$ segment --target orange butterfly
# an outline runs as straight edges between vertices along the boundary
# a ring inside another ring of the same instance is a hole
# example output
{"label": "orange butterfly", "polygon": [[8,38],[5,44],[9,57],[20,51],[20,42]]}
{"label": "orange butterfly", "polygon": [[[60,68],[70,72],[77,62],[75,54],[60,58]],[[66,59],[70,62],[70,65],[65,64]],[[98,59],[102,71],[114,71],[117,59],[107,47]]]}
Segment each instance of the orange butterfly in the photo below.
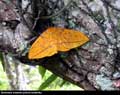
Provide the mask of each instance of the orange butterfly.
{"label": "orange butterfly", "polygon": [[68,51],[73,48],[75,48],[82,45],[90,40],[89,39],[89,38],[85,36],[82,32],[76,31],[75,30],[60,28],[53,27],[49,28],[40,35],[37,39],[32,45],[29,51],[28,58],[31,59],[37,59],[45,57],[54,55],[55,54],[59,52],[57,51],[61,51],[63,52]]}

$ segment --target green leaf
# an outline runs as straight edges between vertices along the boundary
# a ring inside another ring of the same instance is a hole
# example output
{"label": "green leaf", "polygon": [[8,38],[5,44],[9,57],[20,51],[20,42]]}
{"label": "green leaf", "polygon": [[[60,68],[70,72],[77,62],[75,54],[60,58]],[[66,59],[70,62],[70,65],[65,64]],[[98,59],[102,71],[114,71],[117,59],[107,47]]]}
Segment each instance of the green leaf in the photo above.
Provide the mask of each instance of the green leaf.
{"label": "green leaf", "polygon": [[44,67],[40,66],[39,67],[38,69],[41,76],[43,78],[46,72],[46,69]]}
{"label": "green leaf", "polygon": [[3,55],[1,51],[0,54],[0,61],[3,62]]}
{"label": "green leaf", "polygon": [[61,88],[67,81],[63,80],[61,84],[60,85]]}
{"label": "green leaf", "polygon": [[4,59],[3,54],[4,53],[0,52],[0,60],[2,64],[4,70],[5,70],[4,63]]}
{"label": "green leaf", "polygon": [[53,81],[57,79],[57,76],[54,74],[53,74],[49,77],[48,78],[48,79],[41,84],[39,88],[39,90],[42,90],[48,87]]}

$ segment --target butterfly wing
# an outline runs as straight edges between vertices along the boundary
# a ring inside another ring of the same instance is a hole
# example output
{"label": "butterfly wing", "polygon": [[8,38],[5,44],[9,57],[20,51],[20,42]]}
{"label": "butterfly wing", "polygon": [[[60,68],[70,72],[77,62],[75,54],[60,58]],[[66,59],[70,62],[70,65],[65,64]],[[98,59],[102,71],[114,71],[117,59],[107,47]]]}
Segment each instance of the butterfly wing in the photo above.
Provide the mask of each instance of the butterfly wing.
{"label": "butterfly wing", "polygon": [[29,51],[28,58],[31,59],[37,59],[42,58],[47,56],[51,56],[55,54],[56,52],[57,54],[57,49],[55,45],[54,46],[54,41],[55,41],[52,37],[51,32],[48,30],[50,29],[47,30],[40,35],[37,39],[32,45]]}
{"label": "butterfly wing", "polygon": [[82,32],[74,30],[69,29],[57,28],[56,29],[57,33],[56,38],[58,40],[56,44],[58,52],[59,51],[67,51],[73,48],[75,48],[84,44],[89,41],[89,38],[82,33]]}
{"label": "butterfly wing", "polygon": [[80,46],[89,41],[88,37],[87,37],[81,32],[69,29],[60,28],[52,27],[50,28],[49,28],[40,35],[37,40],[33,43],[32,47],[31,47],[28,55],[29,59],[37,59],[42,58],[47,56],[51,56],[58,52],[59,51],[67,51],[73,48]]}

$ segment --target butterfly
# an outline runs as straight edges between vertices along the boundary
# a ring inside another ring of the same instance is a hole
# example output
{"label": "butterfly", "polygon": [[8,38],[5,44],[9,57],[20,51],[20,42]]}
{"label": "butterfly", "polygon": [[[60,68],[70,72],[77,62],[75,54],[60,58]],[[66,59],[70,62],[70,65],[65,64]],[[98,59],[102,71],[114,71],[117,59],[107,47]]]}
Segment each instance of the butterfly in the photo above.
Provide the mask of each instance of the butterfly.
{"label": "butterfly", "polygon": [[59,52],[64,52],[69,51],[69,50],[80,46],[84,44],[89,41],[89,39],[86,35],[79,31],[70,29],[63,28],[57,27],[51,27],[49,28],[42,33],[35,41],[32,45],[29,51],[28,56],[29,59],[38,59],[51,56]]}

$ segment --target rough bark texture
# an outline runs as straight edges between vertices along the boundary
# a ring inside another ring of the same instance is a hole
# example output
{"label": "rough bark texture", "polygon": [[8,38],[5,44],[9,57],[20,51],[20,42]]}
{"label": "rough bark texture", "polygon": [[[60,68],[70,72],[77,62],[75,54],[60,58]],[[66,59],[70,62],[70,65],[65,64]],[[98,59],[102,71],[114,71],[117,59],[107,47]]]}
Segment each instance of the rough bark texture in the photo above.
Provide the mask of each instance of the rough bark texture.
{"label": "rough bark texture", "polygon": [[[55,0],[29,0],[25,2],[24,0],[10,0],[0,0],[0,48],[1,52],[8,54],[17,60],[29,65],[41,65],[62,78],[71,82],[87,90],[120,90],[120,49],[120,42],[119,44],[120,38],[120,8],[115,5],[120,2],[119,0],[114,1],[112,0]],[[76,49],[71,50],[68,52],[56,54],[56,55],[38,60],[29,60],[27,57],[27,53],[30,46],[37,36],[44,30],[50,26],[54,26],[54,27],[58,26],[70,28],[83,31],[90,38],[90,42]],[[15,8],[17,8],[16,10],[15,12]],[[64,56],[66,57],[61,57]]]}

